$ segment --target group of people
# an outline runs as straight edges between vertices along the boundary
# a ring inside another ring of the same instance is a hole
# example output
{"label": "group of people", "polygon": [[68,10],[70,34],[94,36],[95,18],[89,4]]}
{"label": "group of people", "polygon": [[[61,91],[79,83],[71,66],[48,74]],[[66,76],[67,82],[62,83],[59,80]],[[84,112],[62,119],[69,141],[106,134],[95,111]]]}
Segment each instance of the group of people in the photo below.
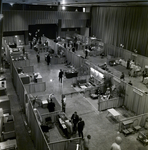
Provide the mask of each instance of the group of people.
{"label": "group of people", "polygon": [[83,140],[83,131],[85,124],[85,123],[82,119],[82,118],[78,116],[77,112],[74,112],[71,117],[71,119],[73,126],[73,134],[76,134],[78,130],[79,137],[82,137]]}

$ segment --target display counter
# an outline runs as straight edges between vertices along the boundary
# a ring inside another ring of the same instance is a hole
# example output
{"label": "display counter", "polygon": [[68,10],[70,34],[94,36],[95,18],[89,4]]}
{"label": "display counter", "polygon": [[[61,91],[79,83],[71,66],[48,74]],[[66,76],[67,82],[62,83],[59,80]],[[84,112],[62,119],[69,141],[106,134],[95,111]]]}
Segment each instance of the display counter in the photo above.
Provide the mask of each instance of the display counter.
{"label": "display counter", "polygon": [[7,94],[6,89],[5,87],[0,87],[0,96],[3,96]]}
{"label": "display counter", "polygon": [[12,150],[11,149],[13,150],[17,149],[17,144],[16,139],[11,139],[13,140],[9,140],[2,142],[0,142],[0,144],[1,150],[10,150],[8,149]]}
{"label": "display counter", "polygon": [[76,71],[74,72],[65,72],[65,74],[66,78],[70,78],[77,77],[78,76],[78,72]]}
{"label": "display counter", "polygon": [[66,113],[59,113],[59,115],[57,117],[59,124],[59,125],[63,132],[66,136],[68,138],[70,138],[72,134],[72,124],[68,119],[65,114]]}
{"label": "display counter", "polygon": [[23,84],[29,84],[30,82],[30,76],[27,74],[19,74],[20,79],[22,80]]}
{"label": "display counter", "polygon": [[98,110],[100,111],[105,110],[111,108],[116,108],[122,106],[123,102],[123,100],[118,97],[113,98],[109,99],[106,97],[107,98],[103,98],[99,97],[98,104]]}
{"label": "display counter", "polygon": [[9,113],[10,114],[11,113],[10,102],[9,98],[6,94],[5,96],[0,96],[0,106],[3,110],[4,115],[5,113]]}

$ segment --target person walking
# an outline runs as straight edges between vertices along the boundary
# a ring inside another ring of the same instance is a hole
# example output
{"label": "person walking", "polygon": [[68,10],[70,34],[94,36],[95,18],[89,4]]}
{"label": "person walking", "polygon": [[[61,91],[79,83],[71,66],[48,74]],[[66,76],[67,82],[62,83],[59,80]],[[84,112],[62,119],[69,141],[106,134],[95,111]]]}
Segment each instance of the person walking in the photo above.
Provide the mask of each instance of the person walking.
{"label": "person walking", "polygon": [[37,57],[37,61],[39,64],[40,60],[40,56],[39,51],[36,56]]}
{"label": "person walking", "polygon": [[51,64],[50,63],[50,55],[48,53],[47,58],[47,65]]}
{"label": "person walking", "polygon": [[65,95],[62,95],[62,102],[61,100],[62,106],[62,110],[65,114],[66,104],[66,99]]}
{"label": "person walking", "polygon": [[63,73],[62,69],[60,69],[59,76],[59,82],[61,82],[62,84]]}
{"label": "person walking", "polygon": [[86,135],[88,136],[84,138],[83,141],[83,149],[85,150],[89,150],[90,145],[90,141],[91,137],[90,135]]}
{"label": "person walking", "polygon": [[85,59],[87,59],[88,54],[88,50],[86,48],[85,50]]}
{"label": "person walking", "polygon": [[83,118],[80,118],[78,124],[78,132],[80,138],[81,136],[83,140],[83,131],[85,124],[85,122],[81,119]]}
{"label": "person walking", "polygon": [[76,133],[77,131],[77,126],[79,119],[79,115],[78,117],[77,112],[73,112],[75,113],[71,116],[71,118],[73,125],[73,132]]}

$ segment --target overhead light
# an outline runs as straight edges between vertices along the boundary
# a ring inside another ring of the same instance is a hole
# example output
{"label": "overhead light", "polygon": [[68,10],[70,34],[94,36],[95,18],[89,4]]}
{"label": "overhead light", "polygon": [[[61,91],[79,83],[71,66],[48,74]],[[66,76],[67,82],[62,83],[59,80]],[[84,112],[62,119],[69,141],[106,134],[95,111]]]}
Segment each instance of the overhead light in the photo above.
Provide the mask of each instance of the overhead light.
{"label": "overhead light", "polygon": [[83,8],[83,12],[87,11],[85,10],[87,9]]}
{"label": "overhead light", "polygon": [[3,14],[0,14],[0,21],[3,17]]}
{"label": "overhead light", "polygon": [[15,4],[13,3],[8,3],[12,6]]}
{"label": "overhead light", "polygon": [[36,3],[32,3],[32,5],[39,5]]}
{"label": "overhead light", "polygon": [[78,10],[79,9],[74,10],[77,12]]}
{"label": "overhead light", "polygon": [[17,35],[15,35],[15,38],[17,38]]}
{"label": "overhead light", "polygon": [[67,8],[64,6],[62,6],[62,10],[65,10]]}

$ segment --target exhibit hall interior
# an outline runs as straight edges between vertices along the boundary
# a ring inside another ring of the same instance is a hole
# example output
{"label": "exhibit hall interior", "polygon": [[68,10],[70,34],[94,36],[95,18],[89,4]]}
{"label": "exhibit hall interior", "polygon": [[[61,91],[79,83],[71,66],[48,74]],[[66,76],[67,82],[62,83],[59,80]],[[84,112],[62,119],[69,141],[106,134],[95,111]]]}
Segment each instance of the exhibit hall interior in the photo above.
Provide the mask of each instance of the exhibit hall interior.
{"label": "exhibit hall interior", "polygon": [[109,149],[114,150],[148,150],[148,33],[148,21],[146,17],[148,13],[148,4],[147,0],[112,0],[108,1],[104,0],[81,0],[77,1],[69,0],[0,0],[0,94],[0,150],[100,150],[105,150]]}

